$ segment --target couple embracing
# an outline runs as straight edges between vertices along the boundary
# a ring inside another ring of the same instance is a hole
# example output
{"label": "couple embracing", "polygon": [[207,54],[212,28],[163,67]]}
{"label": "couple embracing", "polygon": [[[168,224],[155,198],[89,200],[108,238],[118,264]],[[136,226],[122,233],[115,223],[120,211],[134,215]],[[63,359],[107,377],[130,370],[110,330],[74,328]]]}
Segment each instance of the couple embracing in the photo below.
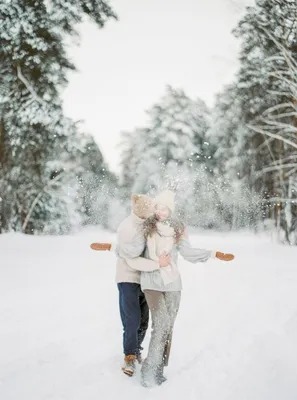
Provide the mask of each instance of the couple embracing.
{"label": "couple embracing", "polygon": [[[117,232],[117,242],[115,246],[108,243],[94,243],[90,246],[95,250],[110,250],[114,248],[117,256],[117,268],[116,277],[119,293],[119,301],[120,313],[124,331],[123,338],[123,344],[125,357],[122,369],[125,374],[132,376],[135,372],[137,362],[142,363],[141,372],[141,382],[143,386],[150,387],[162,384],[166,379],[163,374],[164,367],[168,365],[174,324],[179,308],[181,296],[182,284],[178,264],[178,252],[186,260],[193,263],[204,262],[211,258],[216,258],[226,261],[230,261],[235,257],[231,254],[225,254],[220,252],[195,248],[191,246],[186,233],[184,224],[174,214],[175,208],[174,195],[173,191],[165,190],[153,199],[145,195],[132,195],[132,212],[120,225]],[[143,363],[141,358],[142,344],[148,325],[150,311],[152,322],[152,332],[147,356]]]}

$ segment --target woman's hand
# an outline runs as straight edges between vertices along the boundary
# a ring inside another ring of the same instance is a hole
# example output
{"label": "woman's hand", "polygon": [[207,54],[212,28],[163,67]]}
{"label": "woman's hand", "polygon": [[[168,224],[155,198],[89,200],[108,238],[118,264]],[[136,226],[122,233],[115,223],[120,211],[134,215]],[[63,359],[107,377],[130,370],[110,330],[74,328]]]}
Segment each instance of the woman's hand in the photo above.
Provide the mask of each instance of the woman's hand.
{"label": "woman's hand", "polygon": [[110,251],[111,249],[111,243],[103,243],[95,242],[97,243],[92,243],[90,246],[92,250],[99,251]]}
{"label": "woman's hand", "polygon": [[227,254],[220,252],[216,252],[216,258],[217,258],[223,261],[232,261],[234,259],[234,255],[232,254]]}
{"label": "woman's hand", "polygon": [[160,267],[167,267],[171,262],[171,257],[167,254],[165,252],[160,256],[159,257],[159,263]]}

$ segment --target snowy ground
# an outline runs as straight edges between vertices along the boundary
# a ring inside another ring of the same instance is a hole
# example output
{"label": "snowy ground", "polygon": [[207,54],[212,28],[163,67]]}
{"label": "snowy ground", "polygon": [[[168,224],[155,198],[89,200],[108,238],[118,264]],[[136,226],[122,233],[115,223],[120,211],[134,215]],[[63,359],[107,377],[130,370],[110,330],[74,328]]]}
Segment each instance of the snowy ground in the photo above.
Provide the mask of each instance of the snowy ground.
{"label": "snowy ground", "polygon": [[184,286],[181,308],[176,324],[171,362],[166,372],[169,381],[160,388],[146,389],[139,385],[139,375],[131,379],[121,374],[120,367],[122,361],[120,320],[118,314],[117,291],[114,281],[114,254],[92,252],[88,246],[90,241],[110,238],[110,234],[89,232],[71,237],[50,238],[30,237],[14,234],[0,235],[0,400],[69,400],[130,399],[257,400],[297,400],[297,249],[274,245],[267,239],[242,234],[193,236],[192,244],[228,251],[234,251],[237,257],[235,262],[226,264],[211,260],[206,264],[193,265],[181,261]]}

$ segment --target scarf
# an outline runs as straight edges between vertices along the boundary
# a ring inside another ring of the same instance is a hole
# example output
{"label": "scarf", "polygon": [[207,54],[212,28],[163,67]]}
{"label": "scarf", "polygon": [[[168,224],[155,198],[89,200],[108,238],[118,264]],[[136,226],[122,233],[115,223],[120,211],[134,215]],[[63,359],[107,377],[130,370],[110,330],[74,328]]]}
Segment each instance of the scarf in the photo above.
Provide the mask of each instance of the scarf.
{"label": "scarf", "polygon": [[[163,223],[159,222],[156,224],[157,230],[151,236],[147,238],[147,247],[150,260],[159,261],[159,256],[164,252],[170,255],[175,244],[175,233],[173,228]],[[176,280],[179,276],[179,271],[176,263],[171,260],[171,264],[166,267],[160,267],[160,273],[165,286],[171,283]]]}

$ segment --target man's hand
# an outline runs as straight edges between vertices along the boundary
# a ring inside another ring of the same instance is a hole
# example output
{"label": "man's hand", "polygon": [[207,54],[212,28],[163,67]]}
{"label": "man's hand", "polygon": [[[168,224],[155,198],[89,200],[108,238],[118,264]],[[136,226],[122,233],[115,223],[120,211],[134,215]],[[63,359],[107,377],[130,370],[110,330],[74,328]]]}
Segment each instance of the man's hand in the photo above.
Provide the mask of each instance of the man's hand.
{"label": "man's hand", "polygon": [[160,267],[167,267],[171,262],[171,258],[168,254],[164,253],[160,256],[159,257],[159,263]]}
{"label": "man's hand", "polygon": [[223,261],[232,261],[234,259],[234,255],[232,254],[227,254],[220,252],[216,252],[216,258],[217,258]]}
{"label": "man's hand", "polygon": [[103,243],[95,242],[97,243],[92,243],[90,246],[92,250],[99,251],[110,251],[111,249],[111,243]]}

